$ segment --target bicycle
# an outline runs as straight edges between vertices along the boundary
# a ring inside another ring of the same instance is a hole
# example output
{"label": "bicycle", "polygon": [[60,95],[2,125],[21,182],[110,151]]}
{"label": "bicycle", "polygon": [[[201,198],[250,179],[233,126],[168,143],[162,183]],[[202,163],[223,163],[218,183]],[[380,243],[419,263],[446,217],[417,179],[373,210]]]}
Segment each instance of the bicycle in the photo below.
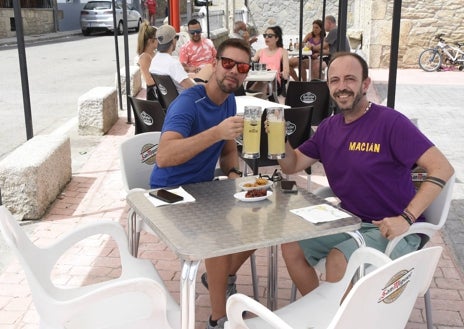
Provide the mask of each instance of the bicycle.
{"label": "bicycle", "polygon": [[464,43],[460,42],[455,43],[456,46],[452,46],[448,45],[444,39],[442,38],[444,34],[438,34],[433,38],[439,41],[434,48],[430,48],[423,51],[420,53],[418,61],[419,65],[424,71],[429,72],[437,71],[443,68],[443,64],[451,66],[452,65],[459,65],[458,67],[461,72],[464,68],[464,50],[460,48],[464,45]]}

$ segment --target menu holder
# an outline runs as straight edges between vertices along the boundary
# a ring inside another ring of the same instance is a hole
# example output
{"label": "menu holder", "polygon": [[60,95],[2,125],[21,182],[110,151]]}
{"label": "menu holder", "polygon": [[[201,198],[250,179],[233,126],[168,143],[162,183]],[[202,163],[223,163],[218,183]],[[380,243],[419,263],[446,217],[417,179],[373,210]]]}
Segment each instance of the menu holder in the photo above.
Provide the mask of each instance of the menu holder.
{"label": "menu holder", "polygon": [[293,213],[312,223],[317,224],[317,223],[333,221],[339,219],[351,217],[351,215],[343,211],[328,204],[322,204],[318,205],[301,208],[289,210]]}

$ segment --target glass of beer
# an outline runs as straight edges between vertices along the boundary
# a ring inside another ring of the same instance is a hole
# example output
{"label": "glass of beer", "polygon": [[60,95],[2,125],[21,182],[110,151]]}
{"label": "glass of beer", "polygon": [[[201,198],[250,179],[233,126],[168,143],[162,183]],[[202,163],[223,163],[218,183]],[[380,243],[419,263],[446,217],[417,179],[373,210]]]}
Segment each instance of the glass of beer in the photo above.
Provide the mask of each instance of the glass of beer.
{"label": "glass of beer", "polygon": [[260,144],[261,126],[261,122],[262,108],[259,106],[245,106],[244,111],[244,123],[243,138],[242,155],[244,158],[253,159],[260,157]]}
{"label": "glass of beer", "polygon": [[285,157],[285,139],[286,129],[285,127],[286,123],[284,115],[284,108],[280,107],[266,108],[266,118],[268,126],[268,159],[281,159]]}

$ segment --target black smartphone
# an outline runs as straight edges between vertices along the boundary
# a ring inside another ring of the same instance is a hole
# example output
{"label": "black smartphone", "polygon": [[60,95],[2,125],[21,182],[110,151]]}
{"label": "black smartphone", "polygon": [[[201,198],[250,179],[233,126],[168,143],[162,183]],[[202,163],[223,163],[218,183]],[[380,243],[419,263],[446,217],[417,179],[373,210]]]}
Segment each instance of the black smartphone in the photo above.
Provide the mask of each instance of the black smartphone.
{"label": "black smartphone", "polygon": [[171,192],[165,189],[157,189],[159,190],[151,191],[150,190],[149,195],[156,198],[168,203],[173,203],[184,200],[182,199],[185,199],[181,196]]}
{"label": "black smartphone", "polygon": [[281,183],[281,190],[286,193],[297,193],[297,188],[296,181],[286,180],[282,180]]}

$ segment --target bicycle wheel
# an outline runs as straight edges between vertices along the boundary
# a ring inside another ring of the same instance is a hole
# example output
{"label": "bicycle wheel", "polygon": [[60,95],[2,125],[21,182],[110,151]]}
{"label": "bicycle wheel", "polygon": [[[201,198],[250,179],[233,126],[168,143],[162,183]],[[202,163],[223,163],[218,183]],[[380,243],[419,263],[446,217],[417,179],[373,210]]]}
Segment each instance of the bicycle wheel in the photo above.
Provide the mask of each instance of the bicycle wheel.
{"label": "bicycle wheel", "polygon": [[419,59],[419,65],[424,71],[429,72],[437,71],[441,66],[442,62],[442,58],[440,53],[435,49],[426,49],[420,54]]}

